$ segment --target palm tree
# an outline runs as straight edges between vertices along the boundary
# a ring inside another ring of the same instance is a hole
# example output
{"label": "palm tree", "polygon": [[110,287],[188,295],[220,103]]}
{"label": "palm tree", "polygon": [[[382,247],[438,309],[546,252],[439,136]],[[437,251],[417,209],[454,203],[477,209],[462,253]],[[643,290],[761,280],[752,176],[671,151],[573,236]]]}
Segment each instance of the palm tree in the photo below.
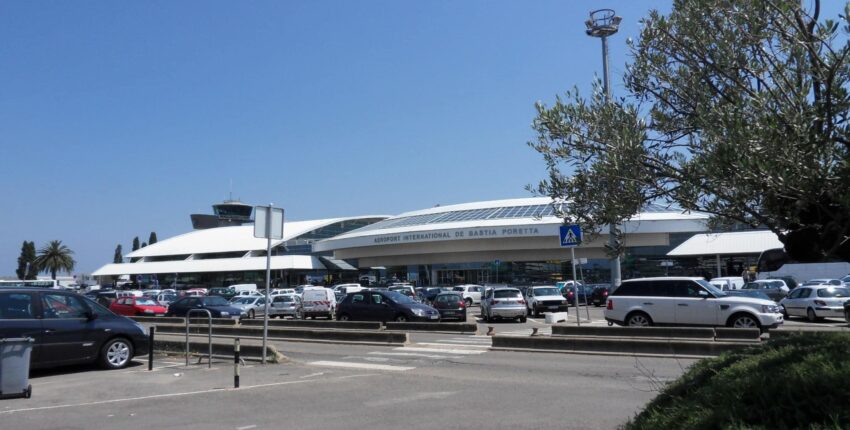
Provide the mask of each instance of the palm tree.
{"label": "palm tree", "polygon": [[49,272],[55,281],[57,272],[64,271],[70,272],[74,269],[75,261],[72,257],[73,251],[69,248],[62,244],[60,240],[53,240],[47,245],[41,248],[35,262],[36,266],[43,272]]}

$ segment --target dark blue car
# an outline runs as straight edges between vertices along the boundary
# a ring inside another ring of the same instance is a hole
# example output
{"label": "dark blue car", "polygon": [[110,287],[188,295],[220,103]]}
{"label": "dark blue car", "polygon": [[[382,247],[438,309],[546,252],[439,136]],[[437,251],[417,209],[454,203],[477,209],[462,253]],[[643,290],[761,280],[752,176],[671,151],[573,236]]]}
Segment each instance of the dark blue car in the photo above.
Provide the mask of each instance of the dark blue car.
{"label": "dark blue car", "polygon": [[[170,304],[167,311],[166,316],[170,316],[185,317],[190,309],[208,310],[213,318],[229,318],[238,319],[246,315],[241,309],[231,305],[225,298],[218,296],[207,296],[205,297],[185,297]],[[192,314],[192,317],[203,317],[205,313],[197,312]]]}

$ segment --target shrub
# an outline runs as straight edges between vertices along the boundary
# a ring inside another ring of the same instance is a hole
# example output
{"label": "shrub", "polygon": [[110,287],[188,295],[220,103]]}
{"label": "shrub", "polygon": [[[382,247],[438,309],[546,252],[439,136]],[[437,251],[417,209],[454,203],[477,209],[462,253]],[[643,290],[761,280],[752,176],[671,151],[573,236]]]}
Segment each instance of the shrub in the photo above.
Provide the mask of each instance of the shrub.
{"label": "shrub", "polygon": [[768,341],[765,345],[725,353],[715,358],[701,360],[693,365],[683,376],[666,387],[638,416],[623,427],[628,430],[645,429],[835,429],[850,428],[850,333],[821,333],[796,335]]}

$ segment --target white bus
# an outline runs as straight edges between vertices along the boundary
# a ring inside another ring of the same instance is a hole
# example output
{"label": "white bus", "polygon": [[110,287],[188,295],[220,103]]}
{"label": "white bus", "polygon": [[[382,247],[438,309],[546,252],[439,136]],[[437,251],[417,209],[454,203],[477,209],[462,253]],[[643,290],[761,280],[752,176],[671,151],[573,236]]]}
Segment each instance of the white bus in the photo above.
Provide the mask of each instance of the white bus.
{"label": "white bus", "polygon": [[63,288],[59,285],[57,280],[47,279],[49,280],[0,280],[0,288],[17,288],[30,287],[49,288],[58,289]]}

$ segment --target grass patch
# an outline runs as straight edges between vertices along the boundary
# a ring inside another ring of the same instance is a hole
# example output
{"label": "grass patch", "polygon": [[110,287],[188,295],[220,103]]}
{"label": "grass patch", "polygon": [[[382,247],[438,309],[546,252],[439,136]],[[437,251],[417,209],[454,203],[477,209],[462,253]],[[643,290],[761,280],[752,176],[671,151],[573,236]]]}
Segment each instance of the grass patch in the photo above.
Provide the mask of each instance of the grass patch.
{"label": "grass patch", "polygon": [[765,345],[736,351],[727,352],[717,357],[698,361],[681,377],[669,385],[637,416],[623,427],[627,430],[656,429],[850,429],[850,333],[819,333],[791,336],[768,341]]}

